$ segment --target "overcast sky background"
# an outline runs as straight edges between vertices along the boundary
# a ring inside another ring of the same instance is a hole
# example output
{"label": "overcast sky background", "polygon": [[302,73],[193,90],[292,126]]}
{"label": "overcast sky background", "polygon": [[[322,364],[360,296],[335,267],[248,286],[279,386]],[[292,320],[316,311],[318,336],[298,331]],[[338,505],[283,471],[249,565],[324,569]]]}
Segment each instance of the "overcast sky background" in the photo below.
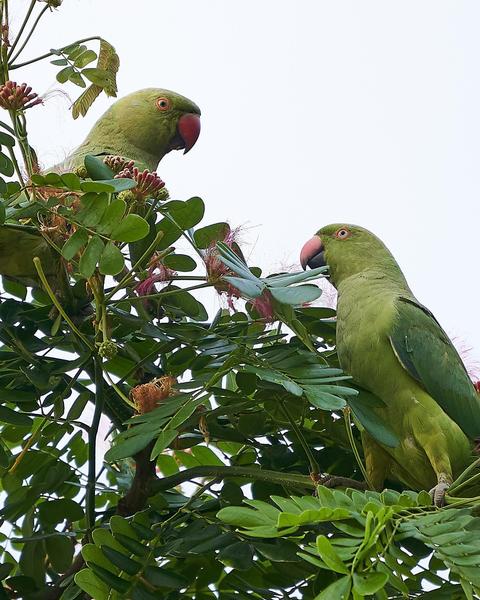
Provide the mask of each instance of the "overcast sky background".
{"label": "overcast sky background", "polygon": [[[28,58],[89,35],[100,35],[113,44],[120,56],[119,96],[149,86],[170,88],[191,98],[202,108],[202,132],[196,147],[186,156],[174,151],[162,161],[159,171],[174,198],[184,199],[198,194],[206,201],[206,223],[227,219],[233,226],[245,224],[246,255],[267,272],[297,262],[301,246],[319,227],[332,222],[350,222],[369,228],[385,241],[400,263],[417,298],[429,307],[451,335],[459,336],[474,348],[473,358],[480,359],[479,278],[480,116],[480,4],[476,1],[409,0],[403,1],[245,0],[235,3],[222,0],[135,0],[64,0],[62,7],[44,19],[30,45]],[[84,119],[71,120],[68,101],[58,96],[28,112],[30,137],[45,166],[60,160],[84,138],[89,128],[112,101],[102,97]],[[16,80],[29,82],[39,94],[60,87],[55,80],[57,69],[46,61],[15,72]],[[28,2],[19,0],[12,15],[23,14]],[[81,90],[72,86],[68,90],[75,99]]]}

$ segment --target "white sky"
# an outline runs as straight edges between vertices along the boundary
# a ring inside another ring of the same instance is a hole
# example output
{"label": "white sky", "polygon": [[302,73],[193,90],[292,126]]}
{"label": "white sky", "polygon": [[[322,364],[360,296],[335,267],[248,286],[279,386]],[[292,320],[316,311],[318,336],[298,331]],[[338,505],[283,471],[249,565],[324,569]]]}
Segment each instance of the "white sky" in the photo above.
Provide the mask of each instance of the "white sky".
{"label": "white sky", "polygon": [[[478,248],[480,179],[480,132],[479,37],[480,3],[475,1],[409,0],[398,1],[246,0],[236,3],[219,0],[135,0],[64,0],[62,8],[43,20],[30,47],[29,57],[97,33],[112,43],[120,54],[119,96],[147,86],[165,87],[182,93],[198,103],[202,110],[202,133],[196,146],[186,157],[172,151],[158,169],[174,198],[184,199],[199,194],[208,205],[205,223],[227,219],[233,226],[246,223],[247,256],[266,271],[297,262],[301,245],[320,227],[331,222],[350,222],[370,228],[386,242],[400,263],[416,296],[433,311],[450,334],[461,336],[480,353]],[[111,100],[99,100],[84,120],[71,121],[66,100],[55,98],[29,112],[30,137],[46,166],[60,160],[80,141]],[[15,79],[29,82],[39,94],[58,86],[55,81],[56,68],[46,62],[15,72]],[[26,0],[17,0],[18,10],[26,8]],[[73,99],[80,89],[71,87]]]}

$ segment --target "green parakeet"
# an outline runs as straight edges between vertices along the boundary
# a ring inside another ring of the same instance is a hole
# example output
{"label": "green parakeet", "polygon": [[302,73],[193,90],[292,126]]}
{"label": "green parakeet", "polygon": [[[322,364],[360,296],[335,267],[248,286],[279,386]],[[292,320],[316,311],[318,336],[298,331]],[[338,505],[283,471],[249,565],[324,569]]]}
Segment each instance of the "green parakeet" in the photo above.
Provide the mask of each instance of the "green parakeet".
{"label": "green parakeet", "polygon": [[[200,109],[190,100],[174,92],[158,88],[149,88],[134,92],[118,100],[98,119],[82,144],[60,164],[49,170],[56,171],[70,171],[74,168],[82,165],[86,155],[118,155],[134,161],[139,170],[147,169],[154,171],[161,160],[170,150],[183,149],[187,153],[197,141],[200,131]],[[65,274],[58,254],[51,248],[46,240],[33,228],[25,228],[7,224],[0,227],[0,275],[17,280],[27,285],[39,285],[33,258],[39,256],[47,276],[56,290],[64,286],[60,280],[65,280]]]}
{"label": "green parakeet", "polygon": [[358,226],[333,224],[322,228],[301,250],[301,264],[312,268],[328,264],[331,282],[338,290],[337,321],[337,351],[341,368],[351,376],[357,385],[380,399],[372,410],[397,436],[399,442],[394,448],[384,445],[365,429],[362,436],[368,478],[373,488],[382,489],[386,477],[390,476],[417,490],[433,488],[432,494],[437,504],[442,504],[446,490],[456,476],[472,462],[472,441],[480,436],[480,399],[458,353],[432,313],[414,297],[400,268],[389,250],[374,234]]}
{"label": "green parakeet", "polygon": [[65,169],[69,169],[83,164],[84,157],[88,154],[99,156],[106,155],[119,155],[134,161],[140,170],[147,169],[153,172],[163,157],[172,150],[184,149],[185,154],[191,149],[197,140],[200,133],[200,110],[197,105],[185,97],[168,90],[157,88],[146,88],[132,93],[118,100],[98,119],[84,141],[61,165]]}

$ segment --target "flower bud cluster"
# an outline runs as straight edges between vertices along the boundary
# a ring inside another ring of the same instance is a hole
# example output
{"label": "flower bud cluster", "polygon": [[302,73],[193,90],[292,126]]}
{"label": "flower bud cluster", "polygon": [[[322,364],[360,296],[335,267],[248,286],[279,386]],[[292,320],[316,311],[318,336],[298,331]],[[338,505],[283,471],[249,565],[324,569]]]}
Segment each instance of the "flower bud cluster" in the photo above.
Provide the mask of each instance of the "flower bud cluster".
{"label": "flower bud cluster", "polygon": [[115,175],[115,178],[127,178],[132,179],[137,183],[136,187],[130,190],[136,197],[137,201],[149,198],[161,198],[161,191],[165,184],[156,172],[151,172],[147,170],[141,172],[137,167],[127,166]]}
{"label": "flower bud cluster", "polygon": [[0,86],[0,106],[7,110],[24,110],[43,103],[43,99],[33,92],[32,93],[32,88],[25,83],[19,84],[12,81],[7,81],[6,83]]}
{"label": "flower bud cluster", "polygon": [[108,155],[104,157],[103,162],[113,171],[117,174],[126,169],[130,171],[134,168],[134,161],[122,156],[118,155]]}
{"label": "flower bud cluster", "polygon": [[98,352],[99,356],[108,360],[114,358],[118,351],[118,347],[112,340],[107,340],[100,343],[98,347]]}

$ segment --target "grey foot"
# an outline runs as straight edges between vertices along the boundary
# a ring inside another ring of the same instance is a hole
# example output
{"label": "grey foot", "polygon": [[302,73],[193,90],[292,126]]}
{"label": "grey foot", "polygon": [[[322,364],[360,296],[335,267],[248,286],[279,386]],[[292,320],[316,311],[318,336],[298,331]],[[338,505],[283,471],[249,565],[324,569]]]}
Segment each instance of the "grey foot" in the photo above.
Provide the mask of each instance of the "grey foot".
{"label": "grey foot", "polygon": [[430,490],[429,493],[435,506],[439,507],[443,507],[445,504],[445,496],[447,491],[451,484],[444,482],[440,482]]}

